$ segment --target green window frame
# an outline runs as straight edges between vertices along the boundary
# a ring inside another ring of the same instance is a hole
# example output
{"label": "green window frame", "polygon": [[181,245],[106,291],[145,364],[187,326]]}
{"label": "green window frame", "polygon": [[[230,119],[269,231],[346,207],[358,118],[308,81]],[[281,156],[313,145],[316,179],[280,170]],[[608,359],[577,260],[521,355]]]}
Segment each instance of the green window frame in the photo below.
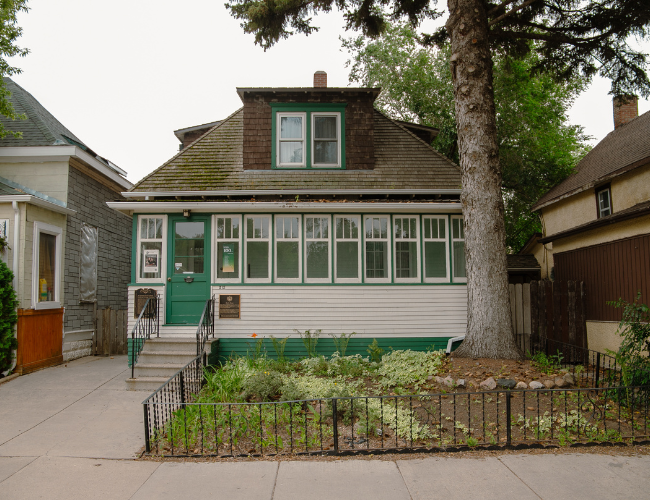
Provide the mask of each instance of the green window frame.
{"label": "green window frame", "polygon": [[388,215],[379,215],[373,214],[363,216],[364,252],[365,282],[372,283],[391,283],[391,244],[390,240],[391,232],[391,217]]}
{"label": "green window frame", "polygon": [[241,223],[242,219],[240,215],[219,214],[213,216],[214,224],[213,234],[215,241],[213,245],[215,262],[214,269],[215,282],[220,283],[241,283],[241,270],[242,248],[241,240],[243,233]]}
{"label": "green window frame", "polygon": [[393,251],[394,261],[394,276],[395,282],[407,282],[416,283],[420,282],[420,218],[416,215],[403,215],[399,214],[393,216],[393,223],[394,247]]}
{"label": "green window frame", "polygon": [[302,280],[302,254],[301,247],[302,233],[301,229],[302,225],[302,219],[300,215],[290,214],[274,216],[274,232],[275,236],[274,241],[275,250],[274,255],[274,281],[280,283],[300,283]]}
{"label": "green window frame", "polygon": [[335,268],[334,281],[337,283],[361,283],[361,278],[362,263],[361,240],[362,232],[360,215],[346,214],[334,215],[334,254]]}
{"label": "green window frame", "polygon": [[[293,103],[271,103],[272,117],[272,169],[285,169],[341,170],[345,169],[345,103],[321,104]],[[282,128],[282,118],[302,118],[302,137],[297,137],[297,133],[286,133],[287,137],[283,137]],[[295,157],[295,161],[287,161],[288,151],[293,147],[294,151],[298,151],[297,144],[301,143],[302,158]],[[337,161],[333,163],[322,160],[323,156],[331,155],[331,143],[336,143]],[[325,127],[327,119],[336,119],[336,135],[329,128]],[[317,122],[318,118],[323,118],[322,131],[318,132],[320,126]]]}
{"label": "green window frame", "polygon": [[[252,214],[245,216],[245,220],[244,233],[245,237],[244,250],[244,283],[270,283],[272,269],[271,250],[272,240],[271,236],[272,232],[271,215]],[[263,259],[252,260],[261,255]]]}
{"label": "green window frame", "polygon": [[424,272],[423,279],[425,283],[449,283],[449,232],[447,227],[448,215],[442,215],[440,216],[423,216],[423,230]]}
{"label": "green window frame", "polygon": [[466,273],[465,242],[464,227],[464,220],[462,216],[452,216],[451,221],[452,229],[451,233],[452,257],[453,270],[452,277],[452,282],[467,282]]}
{"label": "green window frame", "polygon": [[304,231],[304,283],[331,283],[331,216],[328,214],[304,214],[304,223],[305,227]]}

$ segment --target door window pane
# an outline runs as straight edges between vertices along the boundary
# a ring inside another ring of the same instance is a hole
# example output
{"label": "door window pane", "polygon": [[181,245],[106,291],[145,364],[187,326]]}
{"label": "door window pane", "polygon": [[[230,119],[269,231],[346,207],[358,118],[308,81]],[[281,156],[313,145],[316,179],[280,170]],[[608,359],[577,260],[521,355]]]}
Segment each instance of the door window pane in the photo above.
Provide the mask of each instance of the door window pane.
{"label": "door window pane", "polygon": [[183,222],[179,221],[174,224],[174,254],[173,258],[175,274],[200,274],[204,272],[204,222]]}

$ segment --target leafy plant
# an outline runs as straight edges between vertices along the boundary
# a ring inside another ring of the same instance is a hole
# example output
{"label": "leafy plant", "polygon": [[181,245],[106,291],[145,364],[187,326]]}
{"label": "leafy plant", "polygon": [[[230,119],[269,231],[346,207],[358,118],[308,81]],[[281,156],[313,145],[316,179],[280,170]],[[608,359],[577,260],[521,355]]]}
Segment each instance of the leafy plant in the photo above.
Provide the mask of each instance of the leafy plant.
{"label": "leafy plant", "polygon": [[285,356],[284,354],[287,342],[289,338],[288,336],[281,339],[278,339],[271,335],[270,337],[278,360],[282,362],[285,361]]}
{"label": "leafy plant", "polygon": [[428,376],[437,374],[440,368],[444,365],[445,357],[444,351],[428,352],[420,352],[408,350],[397,350],[382,356],[382,363],[377,372],[381,377],[380,384],[385,387],[395,387],[413,384],[417,390],[426,381]]}
{"label": "leafy plant", "polygon": [[356,331],[349,334],[343,333],[338,337],[333,334],[331,334],[332,339],[334,343],[336,350],[341,357],[345,357],[347,348],[349,341],[352,336],[356,335]]}
{"label": "leafy plant", "polygon": [[243,398],[248,401],[254,400],[263,402],[276,400],[280,396],[282,387],[284,383],[284,377],[280,373],[272,371],[257,372],[243,381]]}
{"label": "leafy plant", "polygon": [[367,351],[370,355],[371,361],[378,363],[381,362],[383,355],[385,351],[383,348],[379,347],[377,339],[373,339],[373,342],[368,346]]}
{"label": "leafy plant", "polygon": [[16,310],[18,303],[12,283],[14,276],[12,272],[2,260],[0,260],[0,373],[9,370],[12,364],[14,354],[12,353],[17,347],[17,341],[14,335],[14,328],[17,321],[17,315]]}
{"label": "leafy plant", "polygon": [[295,331],[299,334],[304,346],[307,351],[308,357],[312,357],[316,356],[316,346],[318,342],[321,331],[320,329],[312,332],[311,330],[306,330],[303,332],[296,330]]}
{"label": "leafy plant", "polygon": [[551,374],[560,369],[563,357],[559,349],[555,355],[546,355],[546,353],[539,351],[534,354],[527,353],[533,365],[542,373]]}

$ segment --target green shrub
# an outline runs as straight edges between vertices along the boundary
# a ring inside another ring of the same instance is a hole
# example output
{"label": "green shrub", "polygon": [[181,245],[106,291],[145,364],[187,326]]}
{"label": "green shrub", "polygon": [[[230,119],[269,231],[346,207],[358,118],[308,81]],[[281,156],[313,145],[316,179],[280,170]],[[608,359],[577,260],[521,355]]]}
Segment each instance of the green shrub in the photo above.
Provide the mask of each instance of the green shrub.
{"label": "green shrub", "polygon": [[0,260],[0,373],[6,371],[11,367],[13,359],[13,352],[17,347],[17,341],[14,335],[14,327],[17,321],[16,309],[18,305],[12,283],[14,277],[12,272],[2,260]]}
{"label": "green shrub", "polygon": [[254,400],[264,402],[273,401],[278,399],[281,393],[281,389],[284,383],[284,376],[277,372],[273,371],[257,372],[244,380],[243,387],[244,392],[243,395],[244,399],[248,401]]}
{"label": "green shrub", "polygon": [[382,356],[382,363],[377,372],[381,377],[380,384],[385,387],[393,387],[413,384],[417,390],[420,385],[426,382],[428,376],[437,374],[440,368],[444,365],[446,358],[444,351],[428,352],[420,352],[408,350],[397,350]]}
{"label": "green shrub", "polygon": [[296,330],[295,331],[299,334],[304,346],[307,351],[307,354],[309,358],[316,356],[316,346],[318,342],[321,331],[320,329],[314,331],[306,330],[303,332]]}
{"label": "green shrub", "polygon": [[367,351],[370,355],[371,361],[378,363],[381,362],[383,354],[385,352],[383,348],[379,347],[377,339],[373,339],[373,342],[368,346]]}

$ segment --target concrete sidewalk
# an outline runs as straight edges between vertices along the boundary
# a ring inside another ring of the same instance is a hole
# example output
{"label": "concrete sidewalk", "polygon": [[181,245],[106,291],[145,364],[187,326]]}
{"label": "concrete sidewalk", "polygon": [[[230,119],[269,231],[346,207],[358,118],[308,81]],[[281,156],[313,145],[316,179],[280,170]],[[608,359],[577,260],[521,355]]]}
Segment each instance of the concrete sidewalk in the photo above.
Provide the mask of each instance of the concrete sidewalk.
{"label": "concrete sidewalk", "polygon": [[484,459],[435,457],[396,461],[343,459],[339,461],[273,461],[197,463],[133,461],[143,444],[141,400],[147,395],[125,391],[126,356],[114,358],[85,358],[18,378],[0,386],[0,499],[88,499],[117,500],[170,499],[196,497],[239,500],[272,499],[419,499],[573,499],[647,498],[650,490],[650,456],[629,457],[591,454],[526,455],[522,453]]}

